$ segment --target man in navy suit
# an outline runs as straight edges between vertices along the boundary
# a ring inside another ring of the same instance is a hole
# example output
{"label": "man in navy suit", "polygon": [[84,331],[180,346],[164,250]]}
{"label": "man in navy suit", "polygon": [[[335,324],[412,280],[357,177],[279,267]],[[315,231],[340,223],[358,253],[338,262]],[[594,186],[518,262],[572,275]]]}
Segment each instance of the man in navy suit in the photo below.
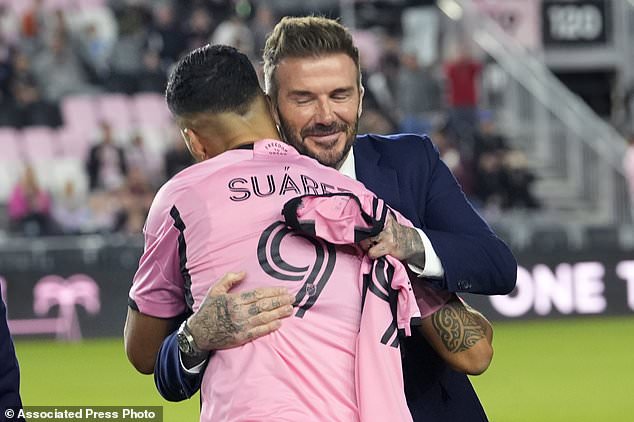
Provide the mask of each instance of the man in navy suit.
{"label": "man in navy suit", "polygon": [[[490,229],[471,207],[429,138],[413,135],[377,136],[373,135],[355,136],[364,88],[360,85],[359,57],[349,33],[338,23],[327,18],[306,18],[285,18],[276,27],[268,39],[264,54],[266,90],[272,101],[277,123],[287,141],[300,151],[361,181],[371,190],[412,221],[418,230],[391,224],[378,236],[363,245],[372,258],[389,254],[406,262],[423,280],[450,291],[486,294],[507,294],[514,288],[516,277],[516,262],[508,248]],[[486,421],[486,416],[466,376],[450,369],[421,337],[417,336],[407,343],[404,364],[408,401],[415,420],[444,421]],[[154,373],[158,389],[167,399],[178,400],[188,397],[198,389],[204,358],[192,345],[202,344],[191,334],[202,330],[190,329],[204,319],[217,321],[206,332],[222,348],[245,343],[242,334],[252,328],[246,321],[233,324],[240,315],[225,315],[227,324],[222,324],[220,316],[202,306],[177,333],[172,333],[162,344]],[[184,367],[203,360],[202,364],[185,371]],[[221,299],[227,293],[225,289],[214,294]],[[222,329],[227,326],[233,327],[232,334]]]}
{"label": "man in navy suit", "polygon": [[[3,301],[0,299],[0,421],[8,415],[4,412],[8,409],[13,409],[17,416],[18,409],[22,408],[22,405],[19,392],[19,369],[11,336],[8,328],[6,316],[6,309]],[[2,297],[2,286],[0,283],[0,298]],[[25,420],[22,418],[10,419],[13,420]]]}

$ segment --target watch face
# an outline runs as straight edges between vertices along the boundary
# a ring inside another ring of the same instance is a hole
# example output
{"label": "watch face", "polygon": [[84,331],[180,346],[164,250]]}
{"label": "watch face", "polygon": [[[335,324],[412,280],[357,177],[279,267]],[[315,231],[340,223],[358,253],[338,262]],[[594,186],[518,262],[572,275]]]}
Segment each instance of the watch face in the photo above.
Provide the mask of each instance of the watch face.
{"label": "watch face", "polygon": [[192,350],[191,351],[191,346],[188,341],[186,337],[183,333],[178,333],[177,336],[178,346],[181,351],[182,352],[186,354],[190,354]]}

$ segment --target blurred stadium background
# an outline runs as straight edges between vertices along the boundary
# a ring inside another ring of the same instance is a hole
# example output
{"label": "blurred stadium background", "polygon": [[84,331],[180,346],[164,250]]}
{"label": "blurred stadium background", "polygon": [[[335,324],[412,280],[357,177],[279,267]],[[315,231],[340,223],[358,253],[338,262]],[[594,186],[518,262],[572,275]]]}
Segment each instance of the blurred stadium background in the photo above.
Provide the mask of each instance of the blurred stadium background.
{"label": "blurred stadium background", "polygon": [[0,277],[23,374],[23,392],[25,405],[165,405],[166,421],[196,420],[198,399],[178,404],[165,404],[155,392],[151,378],[137,374],[126,361],[121,338],[129,285],[142,249],[141,228],[153,194],[162,183],[191,162],[161,98],[168,71],[182,53],[209,42],[232,44],[246,52],[258,67],[265,36],[281,16],[314,13],[339,18],[352,30],[361,52],[366,92],[360,132],[428,132],[476,208],[512,247],[520,264],[517,289],[506,297],[467,297],[494,322],[496,355],[489,371],[473,380],[492,421],[626,421],[632,418],[634,319],[634,232],[632,204],[634,177],[634,0],[314,0],[309,3],[286,0],[0,0]]}

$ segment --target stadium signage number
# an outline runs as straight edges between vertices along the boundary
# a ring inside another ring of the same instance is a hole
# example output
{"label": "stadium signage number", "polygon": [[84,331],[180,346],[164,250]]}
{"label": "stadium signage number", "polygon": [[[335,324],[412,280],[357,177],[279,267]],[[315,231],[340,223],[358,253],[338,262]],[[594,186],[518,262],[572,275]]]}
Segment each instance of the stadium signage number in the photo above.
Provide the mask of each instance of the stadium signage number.
{"label": "stadium signage number", "polygon": [[[562,263],[553,268],[543,264],[537,264],[530,270],[521,266],[518,267],[516,288],[510,295],[502,296],[492,296],[490,300],[494,310],[506,317],[520,317],[533,313],[540,316],[547,316],[555,314],[567,315],[572,314],[600,314],[605,313],[608,307],[606,295],[606,268],[602,262]],[[625,281],[627,307],[634,312],[634,261],[620,261],[616,266],[614,271],[621,280]]]}
{"label": "stadium signage number", "polygon": [[569,3],[555,2],[545,2],[543,7],[544,39],[544,44],[567,44],[574,43],[578,44],[604,42],[607,40],[607,24],[605,6],[603,2],[578,2],[573,4]]}

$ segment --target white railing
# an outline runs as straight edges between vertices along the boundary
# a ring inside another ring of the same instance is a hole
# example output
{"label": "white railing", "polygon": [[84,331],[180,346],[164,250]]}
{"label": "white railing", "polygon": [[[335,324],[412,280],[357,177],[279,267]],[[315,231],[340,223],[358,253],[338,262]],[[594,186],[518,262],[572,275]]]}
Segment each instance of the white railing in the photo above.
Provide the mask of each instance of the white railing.
{"label": "white railing", "polygon": [[490,56],[498,65],[506,77],[507,83],[503,98],[503,104],[496,110],[505,133],[515,140],[529,155],[541,178],[537,191],[549,208],[549,212],[564,224],[617,224],[630,222],[629,202],[623,176],[622,161],[627,145],[625,139],[611,126],[594,113],[587,104],[571,92],[556,78],[535,53],[527,50],[518,42],[504,32],[495,21],[480,12],[471,0],[438,0],[438,7],[450,18],[450,22],[462,28],[463,32],[470,35],[475,44]]}

